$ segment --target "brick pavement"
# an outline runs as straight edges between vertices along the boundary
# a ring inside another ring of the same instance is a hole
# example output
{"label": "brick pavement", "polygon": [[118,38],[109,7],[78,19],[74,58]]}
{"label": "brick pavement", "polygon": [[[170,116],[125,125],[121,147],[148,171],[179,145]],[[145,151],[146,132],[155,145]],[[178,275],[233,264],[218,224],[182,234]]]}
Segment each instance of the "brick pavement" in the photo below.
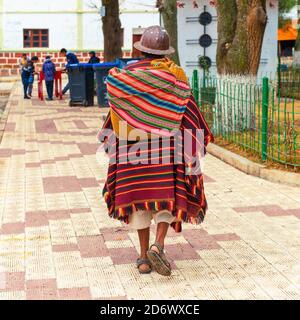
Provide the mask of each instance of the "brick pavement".
{"label": "brick pavement", "polygon": [[300,189],[272,183],[244,174],[211,156],[205,161],[206,189],[210,209],[203,227],[184,226],[183,234],[176,234],[170,229],[165,248],[174,268],[172,278],[163,278],[156,274],[140,276],[135,267],[134,262],[138,254],[138,235],[108,217],[101,193],[106,171],[105,158],[96,158],[97,143],[96,135],[101,124],[101,114],[98,108],[69,108],[66,102],[40,102],[35,98],[31,101],[22,101],[21,88],[17,86],[9,102],[9,115],[0,150],[0,299],[300,299]]}

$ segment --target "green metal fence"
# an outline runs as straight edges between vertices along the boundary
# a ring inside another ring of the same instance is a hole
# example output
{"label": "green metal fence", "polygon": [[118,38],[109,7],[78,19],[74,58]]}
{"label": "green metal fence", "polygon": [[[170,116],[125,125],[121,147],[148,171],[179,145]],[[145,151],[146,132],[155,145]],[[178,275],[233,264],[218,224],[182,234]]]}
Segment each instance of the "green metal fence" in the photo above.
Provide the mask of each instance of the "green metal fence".
{"label": "green metal fence", "polygon": [[209,77],[199,80],[197,70],[193,73],[192,85],[194,96],[200,107],[215,136],[230,143],[237,145],[259,157],[264,161],[268,160],[298,169],[300,169],[300,96],[297,100],[290,90],[290,94],[283,94],[280,90],[277,79],[274,81],[266,77],[261,80],[237,77],[232,79],[224,78]]}
{"label": "green metal fence", "polygon": [[278,68],[278,91],[282,98],[283,97],[292,97],[290,98],[300,99],[300,68],[293,67],[293,68],[286,69],[282,70],[280,65]]}

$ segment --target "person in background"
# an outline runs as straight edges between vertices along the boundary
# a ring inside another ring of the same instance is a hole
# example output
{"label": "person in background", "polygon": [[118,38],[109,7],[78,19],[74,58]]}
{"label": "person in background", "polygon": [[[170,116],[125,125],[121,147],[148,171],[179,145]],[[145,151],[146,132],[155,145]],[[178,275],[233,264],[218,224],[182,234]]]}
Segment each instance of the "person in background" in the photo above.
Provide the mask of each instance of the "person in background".
{"label": "person in background", "polygon": [[24,99],[30,99],[30,97],[28,97],[27,93],[29,82],[29,77],[30,75],[28,69],[28,65],[30,61],[30,59],[27,55],[26,53],[23,53],[21,57],[19,62],[20,68],[21,77],[24,91]]}
{"label": "person in background", "polygon": [[27,65],[30,60],[30,59],[27,55],[27,53],[23,53],[22,56],[21,55],[19,62],[21,72],[23,68],[23,67],[27,67]]}
{"label": "person in background", "polygon": [[43,67],[43,71],[45,78],[46,87],[48,96],[49,97],[45,99],[48,101],[52,101],[53,99],[53,94],[54,80],[56,71],[56,67],[54,63],[52,61],[50,56],[46,56],[45,63],[44,61]]}
{"label": "person in background", "polygon": [[90,58],[88,63],[91,64],[95,64],[100,63],[100,58],[96,56],[96,55],[95,51],[91,51],[90,53],[89,51],[89,56]]}
{"label": "person in background", "polygon": [[29,62],[28,64],[29,72],[28,87],[27,94],[31,99],[32,93],[34,80],[34,76],[38,74],[39,73],[35,72],[35,63],[37,63],[39,59],[38,58],[37,56],[33,56]]}
{"label": "person in background", "polygon": [[[64,48],[62,48],[60,52],[60,56],[63,57],[65,57],[67,61],[65,72],[67,71],[67,67],[70,65],[74,64],[78,64],[79,62],[78,58],[77,57],[74,53],[68,51]],[[69,80],[68,82],[64,88],[62,93],[65,94],[70,89]]]}

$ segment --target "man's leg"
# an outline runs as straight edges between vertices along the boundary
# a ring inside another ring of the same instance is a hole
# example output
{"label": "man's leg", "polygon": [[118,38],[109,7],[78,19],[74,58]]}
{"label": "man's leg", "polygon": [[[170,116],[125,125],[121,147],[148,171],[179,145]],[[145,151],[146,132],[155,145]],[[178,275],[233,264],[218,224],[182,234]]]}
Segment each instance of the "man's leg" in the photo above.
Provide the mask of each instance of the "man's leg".
{"label": "man's leg", "polygon": [[154,219],[157,225],[156,240],[147,253],[147,256],[151,262],[154,269],[160,274],[164,276],[171,276],[171,266],[166,257],[164,251],[165,240],[170,224],[174,222],[175,218],[171,212],[164,210],[154,214]]}
{"label": "man's leg", "polygon": [[23,71],[21,75],[23,87],[24,93],[24,99],[27,95],[27,88],[28,90],[27,80],[25,75],[25,71],[24,73]]}
{"label": "man's leg", "polygon": [[28,89],[29,85],[29,79],[25,77],[24,80],[23,84],[24,88],[24,98],[29,98],[27,94]]}
{"label": "man's leg", "polygon": [[[129,227],[137,231],[138,233],[140,245],[141,254],[140,255],[140,259],[144,260],[148,260],[147,255],[147,251],[149,250],[150,228],[152,218],[152,214],[151,212],[143,211],[138,211],[130,215],[129,220]],[[149,261],[148,263],[142,264],[139,267],[139,271],[142,273],[146,273],[152,269],[150,265],[149,266]]]}
{"label": "man's leg", "polygon": [[46,89],[48,98],[50,98],[49,93],[49,81],[45,81]]}
{"label": "man's leg", "polygon": [[49,94],[48,94],[50,99],[53,99],[53,92],[54,84],[54,80],[52,80],[51,82],[50,80],[49,87]]}
{"label": "man's leg", "polygon": [[31,96],[32,96],[33,86],[34,81],[30,80],[28,86],[28,95]]}
{"label": "man's leg", "polygon": [[[150,232],[150,228],[145,228],[147,229],[139,230],[138,229],[138,233],[140,245],[141,254],[140,257],[142,259],[147,259],[147,251],[149,250]],[[142,264],[139,269],[142,271],[146,271],[149,270],[149,265],[145,264]]]}
{"label": "man's leg", "polygon": [[48,99],[53,99],[53,81],[46,81],[46,86],[48,97]]}
{"label": "man's leg", "polygon": [[[157,225],[156,240],[157,243],[160,244],[161,247],[164,248],[165,239],[170,225],[169,223],[162,222]],[[159,252],[157,248],[155,247],[152,249],[158,252]]]}

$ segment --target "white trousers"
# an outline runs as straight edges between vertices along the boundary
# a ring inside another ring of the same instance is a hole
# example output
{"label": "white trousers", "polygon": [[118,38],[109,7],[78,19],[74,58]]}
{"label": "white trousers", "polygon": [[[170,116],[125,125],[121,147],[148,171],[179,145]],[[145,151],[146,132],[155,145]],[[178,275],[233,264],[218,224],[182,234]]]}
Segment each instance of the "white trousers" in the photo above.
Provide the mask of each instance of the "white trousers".
{"label": "white trousers", "polygon": [[170,224],[172,224],[176,219],[169,210],[163,210],[158,212],[150,211],[137,211],[131,214],[129,218],[129,227],[136,230],[141,230],[149,228],[151,224],[152,220],[154,220],[156,224],[162,223],[162,222]]}

